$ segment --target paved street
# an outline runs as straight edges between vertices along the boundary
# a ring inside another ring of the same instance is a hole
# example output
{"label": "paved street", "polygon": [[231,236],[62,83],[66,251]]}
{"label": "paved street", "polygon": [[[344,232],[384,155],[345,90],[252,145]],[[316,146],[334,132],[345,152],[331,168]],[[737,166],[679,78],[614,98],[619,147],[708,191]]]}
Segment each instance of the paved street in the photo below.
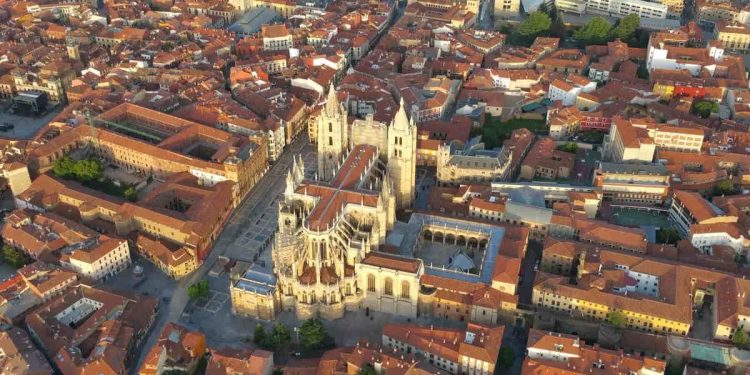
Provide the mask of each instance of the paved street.
{"label": "paved street", "polygon": [[[269,173],[270,178],[280,178],[279,183],[274,184],[272,188],[264,191],[263,196],[264,200],[258,204],[257,209],[249,216],[240,218],[243,222],[239,227],[239,233],[235,236],[233,242],[228,247],[224,255],[234,259],[246,261],[255,261],[269,268],[271,264],[271,243],[277,226],[278,212],[278,203],[285,187],[285,180],[288,168],[278,170],[274,168]],[[307,178],[312,178],[317,170],[317,161],[314,146],[307,144],[301,151],[305,168],[305,174]]]}
{"label": "paved street", "polygon": [[[204,278],[219,256],[240,254],[244,251],[253,251],[237,245],[236,241],[239,235],[243,234],[249,222],[255,220],[263,214],[274,201],[271,197],[283,190],[286,174],[292,163],[294,156],[303,153],[308,142],[306,135],[302,135],[289,146],[261,180],[257,184],[233,214],[222,233],[214,244],[213,249],[203,264],[198,270],[179,282],[168,302],[160,305],[160,311],[152,329],[142,346],[137,365],[132,368],[131,373],[135,373],[144,360],[149,348],[155,343],[163,327],[169,322],[177,322],[186,306],[190,302],[186,292],[188,286]],[[270,261],[266,266],[271,267]],[[265,252],[270,254],[270,250]]]}
{"label": "paved street", "polygon": [[416,179],[416,193],[414,205],[414,209],[426,209],[428,201],[429,193],[431,188],[436,185],[435,168],[417,168]]}

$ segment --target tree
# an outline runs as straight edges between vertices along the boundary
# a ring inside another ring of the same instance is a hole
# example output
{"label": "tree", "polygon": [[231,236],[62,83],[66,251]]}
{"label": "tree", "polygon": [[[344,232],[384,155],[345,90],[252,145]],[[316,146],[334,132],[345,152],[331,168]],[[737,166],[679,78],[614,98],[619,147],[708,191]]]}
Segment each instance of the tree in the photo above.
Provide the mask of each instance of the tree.
{"label": "tree", "polygon": [[733,343],[737,348],[742,349],[747,349],[750,344],[750,339],[747,334],[744,330],[742,326],[739,326],[734,334],[732,339]]}
{"label": "tree", "polygon": [[281,369],[275,369],[272,374],[273,375],[284,375],[284,371]]}
{"label": "tree", "polygon": [[84,159],[76,162],[74,166],[73,170],[76,180],[83,182],[92,181],[97,179],[101,176],[103,172],[103,168],[101,164],[98,160],[94,159]]}
{"label": "tree", "polygon": [[368,364],[359,370],[358,375],[377,375],[377,373],[372,365]]}
{"label": "tree", "polygon": [[136,201],[137,197],[137,192],[134,186],[129,186],[123,190],[123,197],[127,200],[132,202]]}
{"label": "tree", "polygon": [[661,228],[656,233],[656,242],[662,244],[671,244],[676,245],[679,240],[681,239],[678,231],[672,228]]}
{"label": "tree", "polygon": [[300,328],[299,334],[302,346],[307,350],[311,350],[326,349],[333,346],[333,339],[328,334],[321,320],[317,318],[311,318],[304,322]]}
{"label": "tree", "polygon": [[603,44],[609,41],[610,37],[611,25],[605,18],[598,16],[592,18],[582,27],[576,30],[573,35],[578,41],[584,45],[597,44]]}
{"label": "tree", "polygon": [[519,26],[518,33],[525,38],[533,40],[536,37],[546,33],[550,30],[552,23],[551,17],[543,12],[537,11],[530,14],[528,18]]}
{"label": "tree", "polygon": [[33,261],[31,258],[21,251],[10,246],[6,244],[2,248],[2,261],[8,264],[17,269],[29,264]]}
{"label": "tree", "polygon": [[254,331],[253,340],[255,344],[262,347],[266,339],[266,332],[264,327],[259,323],[257,323]]}
{"label": "tree", "polygon": [[87,159],[75,161],[66,156],[55,161],[52,167],[52,171],[55,176],[66,179],[73,179],[82,182],[86,182],[95,180],[101,177],[103,170],[102,164],[97,159]]}
{"label": "tree", "polygon": [[637,29],[640,25],[640,19],[637,14],[633,13],[619,20],[616,26],[612,30],[612,36],[626,42],[633,38]]}
{"label": "tree", "polygon": [[277,350],[282,347],[288,344],[291,340],[291,334],[287,327],[280,323],[274,325],[270,334],[267,338],[265,347],[269,348],[273,350]]}
{"label": "tree", "polygon": [[712,112],[713,113],[718,112],[719,108],[718,103],[711,101],[707,101],[699,101],[694,104],[693,108],[693,112],[702,118],[708,118]]}
{"label": "tree", "polygon": [[60,178],[69,179],[73,177],[73,171],[75,163],[72,159],[66,156],[62,158],[55,161],[52,166],[52,171],[55,176]]}
{"label": "tree", "polygon": [[511,367],[515,359],[515,353],[510,348],[506,347],[501,347],[499,352],[498,361],[498,365],[503,368],[507,369]]}
{"label": "tree", "polygon": [[729,195],[734,193],[734,186],[732,181],[728,179],[719,182],[715,185],[714,190],[714,196]]}
{"label": "tree", "polygon": [[610,313],[607,318],[607,322],[611,325],[617,328],[621,328],[625,326],[626,319],[624,315],[619,311],[615,310]]}
{"label": "tree", "polygon": [[565,142],[567,143],[561,145],[557,147],[558,150],[570,153],[576,153],[576,152],[578,148],[578,144],[574,142]]}
{"label": "tree", "polygon": [[200,282],[190,285],[187,292],[189,297],[192,299],[197,299],[205,297],[209,294],[209,289],[208,280],[201,280]]}

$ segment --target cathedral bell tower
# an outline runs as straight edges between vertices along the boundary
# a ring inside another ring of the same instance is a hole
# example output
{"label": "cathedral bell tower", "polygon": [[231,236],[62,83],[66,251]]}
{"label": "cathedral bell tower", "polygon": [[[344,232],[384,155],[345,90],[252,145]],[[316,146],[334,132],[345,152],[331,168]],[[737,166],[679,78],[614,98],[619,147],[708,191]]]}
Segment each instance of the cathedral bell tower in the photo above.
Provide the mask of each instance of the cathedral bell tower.
{"label": "cathedral bell tower", "polygon": [[331,84],[328,93],[328,97],[317,123],[318,179],[321,181],[328,181],[332,179],[336,171],[336,167],[343,159],[346,155],[348,150],[348,133],[347,110],[338,100],[334,86]]}
{"label": "cathedral bell tower", "polygon": [[393,182],[394,189],[394,193],[396,197],[396,207],[402,209],[410,208],[413,202],[415,196],[417,127],[413,120],[409,120],[405,111],[403,98],[401,98],[400,107],[388,129],[388,157],[387,162],[388,174]]}

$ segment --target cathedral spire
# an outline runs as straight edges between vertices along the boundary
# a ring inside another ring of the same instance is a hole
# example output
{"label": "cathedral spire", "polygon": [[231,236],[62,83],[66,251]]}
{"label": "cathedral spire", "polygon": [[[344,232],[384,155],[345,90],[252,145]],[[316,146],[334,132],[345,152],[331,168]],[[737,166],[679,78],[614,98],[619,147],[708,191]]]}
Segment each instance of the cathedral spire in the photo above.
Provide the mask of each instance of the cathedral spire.
{"label": "cathedral spire", "polygon": [[327,100],[326,105],[326,110],[329,115],[335,114],[339,109],[339,103],[336,91],[332,81],[329,87]]}
{"label": "cathedral spire", "polygon": [[409,125],[409,121],[408,117],[406,113],[404,100],[402,95],[401,99],[400,97],[399,109],[394,118],[392,125],[393,126],[400,129],[406,129]]}

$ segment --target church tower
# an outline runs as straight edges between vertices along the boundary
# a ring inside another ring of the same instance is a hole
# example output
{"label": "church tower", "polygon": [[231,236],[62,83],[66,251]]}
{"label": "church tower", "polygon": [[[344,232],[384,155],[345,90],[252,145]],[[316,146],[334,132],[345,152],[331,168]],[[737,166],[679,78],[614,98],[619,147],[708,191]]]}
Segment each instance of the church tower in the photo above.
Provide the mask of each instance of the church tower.
{"label": "church tower", "polygon": [[403,97],[400,102],[400,107],[388,129],[388,174],[393,182],[395,197],[396,195],[396,207],[403,209],[411,207],[415,195],[416,165],[416,153],[417,129],[416,124],[408,119],[404,106]]}
{"label": "church tower", "polygon": [[346,155],[348,150],[348,135],[347,112],[346,108],[339,102],[333,84],[330,85],[327,101],[318,118],[317,128],[318,174],[319,181],[328,181],[333,178],[337,167]]}

